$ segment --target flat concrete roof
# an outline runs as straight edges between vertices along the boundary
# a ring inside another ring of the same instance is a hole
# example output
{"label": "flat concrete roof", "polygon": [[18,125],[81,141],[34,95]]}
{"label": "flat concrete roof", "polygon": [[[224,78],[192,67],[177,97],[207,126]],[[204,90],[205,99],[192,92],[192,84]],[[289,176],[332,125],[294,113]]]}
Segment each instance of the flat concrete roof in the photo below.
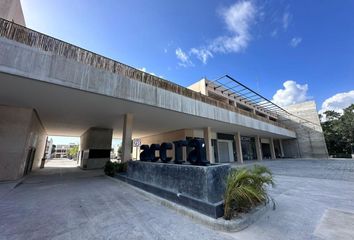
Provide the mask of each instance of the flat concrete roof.
{"label": "flat concrete roof", "polygon": [[114,128],[114,137],[121,137],[123,122],[123,115],[131,112],[134,116],[134,126],[133,137],[142,137],[155,134],[182,129],[198,129],[210,127],[216,132],[233,134],[237,132],[249,136],[256,135],[279,138],[296,138],[295,132],[278,123],[273,122],[215,100],[183,87],[145,73],[115,61],[34,31],[1,19],[0,32],[4,37],[0,37],[0,94],[0,104],[14,106],[34,108],[38,113],[48,134],[54,135],[78,136],[91,127]]}
{"label": "flat concrete roof", "polygon": [[290,138],[286,136],[263,131],[205,118],[139,103],[84,91],[49,83],[44,82],[10,74],[0,73],[0,104],[5,105],[27,107],[36,109],[41,120],[46,130],[49,135],[75,136],[79,136],[89,128],[94,126],[99,127],[114,128],[114,138],[120,138],[122,134],[123,118],[124,114],[128,112],[134,114],[133,133],[133,137],[142,137],[180,129],[199,129],[209,126],[214,131],[222,133],[231,133],[240,132],[246,136],[258,135],[266,137],[283,138]]}

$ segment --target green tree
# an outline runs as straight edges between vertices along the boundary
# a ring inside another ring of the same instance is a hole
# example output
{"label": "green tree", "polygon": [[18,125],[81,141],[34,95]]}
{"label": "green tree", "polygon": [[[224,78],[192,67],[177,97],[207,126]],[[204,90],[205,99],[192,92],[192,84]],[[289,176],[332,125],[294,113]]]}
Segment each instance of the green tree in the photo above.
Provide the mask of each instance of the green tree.
{"label": "green tree", "polygon": [[68,157],[70,158],[72,158],[76,159],[77,157],[78,152],[79,150],[79,146],[77,145],[73,146],[68,150]]}
{"label": "green tree", "polygon": [[344,109],[343,114],[333,111],[328,111],[324,112],[325,117],[326,115],[326,120],[321,123],[323,130],[328,150],[329,154],[341,157],[342,156],[350,156],[351,152],[351,147],[354,142],[354,103],[346,109]]}

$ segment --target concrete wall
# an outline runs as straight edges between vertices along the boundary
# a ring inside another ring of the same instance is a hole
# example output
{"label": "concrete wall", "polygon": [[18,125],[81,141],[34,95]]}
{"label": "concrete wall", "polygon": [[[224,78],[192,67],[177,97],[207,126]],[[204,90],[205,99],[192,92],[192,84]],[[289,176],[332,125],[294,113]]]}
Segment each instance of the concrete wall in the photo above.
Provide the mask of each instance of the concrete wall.
{"label": "concrete wall", "polygon": [[187,88],[192,90],[196,92],[198,92],[204,95],[208,95],[206,88],[206,81],[207,80],[203,79],[199,81],[187,87]]}
{"label": "concrete wall", "polygon": [[[310,101],[302,103],[293,105],[286,107],[287,111],[296,115],[302,118],[302,119],[297,118],[292,116],[290,120],[282,121],[286,124],[291,128],[295,129],[297,137],[296,141],[287,140],[283,141],[284,147],[285,156],[288,157],[315,158],[328,158],[328,153],[322,129],[316,108],[316,105],[314,101]],[[294,156],[297,151],[299,153],[295,156]],[[308,121],[312,123],[306,122]]]}
{"label": "concrete wall", "polygon": [[30,147],[36,148],[32,170],[39,168],[44,151],[46,138],[46,133],[37,115],[33,109],[4,106],[0,106],[0,181],[9,180],[15,180],[22,177],[25,169],[27,153]]}
{"label": "concrete wall", "polygon": [[111,149],[112,139],[113,129],[110,129],[93,127],[84,132],[80,137],[80,148],[81,150],[92,149]]}
{"label": "concrete wall", "polygon": [[299,158],[300,156],[298,141],[295,139],[286,139],[282,140],[284,155],[285,158]]}
{"label": "concrete wall", "polygon": [[235,112],[178,94],[146,83],[131,79],[125,76],[98,69],[94,67],[47,52],[42,51],[4,38],[0,38],[0,71],[60,85],[113,97],[182,113],[197,116],[250,128],[255,130],[259,130],[294,138],[295,132],[258,119]]}
{"label": "concrete wall", "polygon": [[25,21],[22,9],[20,0],[1,0],[0,3],[0,18],[2,18],[6,19],[10,21],[13,21],[18,24],[25,26]]}
{"label": "concrete wall", "polygon": [[36,152],[34,158],[33,166],[32,170],[38,169],[41,165],[41,161],[45,154],[45,147],[47,138],[47,134],[44,128],[36,111],[32,111],[32,118],[30,127],[28,133],[27,144],[28,147],[32,147],[36,148]]}
{"label": "concrete wall", "polygon": [[108,150],[108,154],[110,152],[112,141],[113,129],[91,127],[85,132],[80,136],[80,151],[79,166],[84,169],[94,169],[103,168],[106,162],[110,160],[110,156],[104,157],[89,157],[89,153],[94,150]]}
{"label": "concrete wall", "polygon": [[[183,140],[187,137],[193,137],[193,130],[189,129],[180,129],[182,130],[178,130],[159,134],[151,136],[141,138],[141,143],[144,144],[148,145],[153,144],[160,144],[164,142],[168,142],[173,143],[173,141]],[[133,151],[133,159],[139,159],[139,154],[140,152],[138,148],[138,153],[135,151],[137,150],[134,146]],[[174,159],[174,146],[173,149],[169,151],[167,151],[167,156],[169,157],[173,157]],[[186,155],[186,153],[184,153],[184,158]],[[158,153],[155,154],[158,155]]]}

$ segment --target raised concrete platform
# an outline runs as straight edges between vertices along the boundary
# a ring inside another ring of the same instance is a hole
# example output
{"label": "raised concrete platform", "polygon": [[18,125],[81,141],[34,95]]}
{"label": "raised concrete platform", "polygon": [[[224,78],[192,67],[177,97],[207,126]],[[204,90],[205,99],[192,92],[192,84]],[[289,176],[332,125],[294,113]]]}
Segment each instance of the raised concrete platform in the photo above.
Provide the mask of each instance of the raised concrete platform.
{"label": "raised concrete platform", "polygon": [[225,188],[225,180],[230,168],[229,164],[222,164],[206,166],[200,166],[172,164],[157,163],[133,161],[128,163],[128,173],[116,176],[120,179],[140,188],[164,198],[195,210],[211,217],[216,218],[223,216],[223,196]]}

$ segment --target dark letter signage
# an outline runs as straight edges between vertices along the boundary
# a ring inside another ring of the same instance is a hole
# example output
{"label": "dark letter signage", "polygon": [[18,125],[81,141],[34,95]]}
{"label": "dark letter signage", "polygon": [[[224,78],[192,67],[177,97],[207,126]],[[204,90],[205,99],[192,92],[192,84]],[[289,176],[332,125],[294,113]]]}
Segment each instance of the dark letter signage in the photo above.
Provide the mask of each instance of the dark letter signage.
{"label": "dark letter signage", "polygon": [[[175,155],[174,164],[181,164],[184,162],[183,157],[183,148],[187,147],[192,148],[191,152],[188,154],[187,159],[188,162],[193,165],[200,165],[204,166],[209,164],[206,158],[206,150],[204,140],[195,138],[188,141],[184,140],[176,141],[173,142],[175,147]],[[161,145],[157,144],[151,144],[150,147],[147,145],[143,145],[139,148],[143,151],[140,154],[140,160],[142,161],[155,162],[161,159],[161,162],[166,163],[170,162],[172,159],[171,157],[167,157],[167,150],[172,150],[172,143],[162,143]],[[156,157],[156,151],[159,151],[159,157]]]}

